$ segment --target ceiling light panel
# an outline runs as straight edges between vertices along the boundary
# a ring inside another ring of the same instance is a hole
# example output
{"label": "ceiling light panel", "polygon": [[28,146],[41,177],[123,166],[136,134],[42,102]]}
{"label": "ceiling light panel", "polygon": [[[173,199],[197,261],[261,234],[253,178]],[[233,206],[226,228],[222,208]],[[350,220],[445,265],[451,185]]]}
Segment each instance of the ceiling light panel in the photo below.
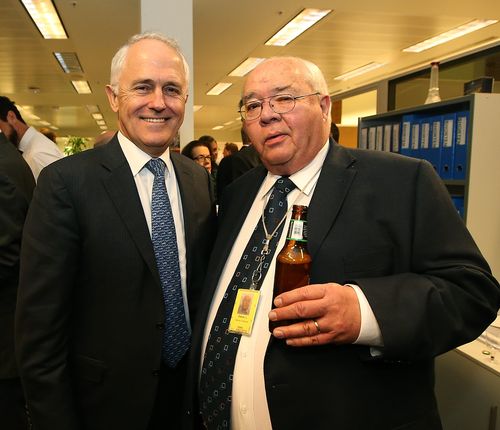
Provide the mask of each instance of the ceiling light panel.
{"label": "ceiling light panel", "polygon": [[404,49],[401,51],[408,52],[417,53],[447,42],[483,28],[498,22],[498,20],[484,20],[477,19],[468,23],[445,32]]}
{"label": "ceiling light panel", "polygon": [[334,80],[347,80],[352,78],[358,76],[376,69],[384,65],[383,63],[372,62],[360,67],[352,70],[341,75],[335,77]]}
{"label": "ceiling light panel", "polygon": [[266,42],[265,45],[281,46],[285,46],[309,28],[315,24],[332,11],[328,9],[313,9],[309,8],[304,10],[287,24]]}
{"label": "ceiling light panel", "polygon": [[71,82],[78,94],[91,94],[92,92],[90,86],[88,82],[84,80],[72,80]]}
{"label": "ceiling light panel", "polygon": [[244,61],[230,73],[229,72],[229,76],[236,77],[242,77],[249,73],[252,70],[266,58],[251,57],[249,58],[248,58]]}
{"label": "ceiling light panel", "polygon": [[45,39],[67,39],[68,37],[52,0],[20,0],[40,32]]}
{"label": "ceiling light panel", "polygon": [[209,95],[219,95],[226,90],[233,84],[231,83],[226,83],[222,82],[217,84],[205,94]]}
{"label": "ceiling light panel", "polygon": [[80,63],[76,53],[72,52],[54,52],[53,54],[64,71],[66,73],[84,73]]}

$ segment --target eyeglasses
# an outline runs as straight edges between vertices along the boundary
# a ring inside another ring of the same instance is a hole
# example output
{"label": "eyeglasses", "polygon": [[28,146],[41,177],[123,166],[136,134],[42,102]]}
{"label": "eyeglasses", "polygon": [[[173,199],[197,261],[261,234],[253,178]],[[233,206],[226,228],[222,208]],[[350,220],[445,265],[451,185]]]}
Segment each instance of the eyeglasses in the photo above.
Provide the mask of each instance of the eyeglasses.
{"label": "eyeglasses", "polygon": [[199,155],[193,158],[194,161],[209,161],[211,160],[211,156],[209,155],[205,156],[203,155]]}
{"label": "eyeglasses", "polygon": [[295,108],[296,101],[311,96],[315,96],[321,94],[318,92],[298,96],[294,96],[289,94],[279,94],[256,100],[252,100],[246,103],[240,108],[239,112],[243,120],[251,121],[259,118],[262,112],[264,101],[267,100],[271,108],[275,113],[282,114],[290,112]]}

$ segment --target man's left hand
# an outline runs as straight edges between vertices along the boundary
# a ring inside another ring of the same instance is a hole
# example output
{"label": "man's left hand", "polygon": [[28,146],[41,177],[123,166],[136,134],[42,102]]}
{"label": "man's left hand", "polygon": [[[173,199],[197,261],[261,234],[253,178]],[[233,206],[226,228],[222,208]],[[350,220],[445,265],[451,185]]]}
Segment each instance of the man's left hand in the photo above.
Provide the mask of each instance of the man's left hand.
{"label": "man's left hand", "polygon": [[304,346],[319,345],[331,343],[336,344],[351,344],[356,340],[359,334],[361,325],[361,314],[357,296],[353,288],[334,283],[326,284],[312,284],[282,294],[276,297],[274,301],[275,308],[269,314],[270,321],[291,320],[300,320],[290,325],[278,327],[273,332],[274,337],[285,339],[287,344],[291,346]]}

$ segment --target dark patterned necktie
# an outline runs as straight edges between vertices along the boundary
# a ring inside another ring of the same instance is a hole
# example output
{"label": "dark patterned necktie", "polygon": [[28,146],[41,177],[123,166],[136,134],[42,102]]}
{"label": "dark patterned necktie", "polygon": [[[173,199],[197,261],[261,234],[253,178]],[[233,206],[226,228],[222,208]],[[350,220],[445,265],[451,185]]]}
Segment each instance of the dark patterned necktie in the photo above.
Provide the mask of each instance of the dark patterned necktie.
{"label": "dark patterned necktie", "polygon": [[181,281],[176,233],[172,210],[165,183],[165,172],[166,166],[162,159],[152,159],[145,165],[154,175],[152,194],[151,216],[152,226],[152,241],[162,288],[165,312],[165,326],[162,347],[162,358],[169,367],[175,367],[185,354],[190,345],[190,332],[187,324],[181,285]]}
{"label": "dark patterned necktie", "polygon": [[[238,289],[243,288],[249,288],[252,281],[252,276],[259,263],[262,249],[266,243],[266,236],[261,220],[259,220],[238,264],[234,274],[219,307],[210,332],[206,347],[200,381],[200,403],[203,420],[208,429],[229,429],[231,408],[232,384],[235,360],[241,334],[228,333],[229,322]],[[282,177],[277,180],[264,212],[267,231],[270,235],[285,216],[287,212],[287,194],[296,187],[288,177]],[[262,266],[261,280],[263,281],[272,259],[283,228],[283,221],[274,234],[269,244],[269,253],[266,257]]]}

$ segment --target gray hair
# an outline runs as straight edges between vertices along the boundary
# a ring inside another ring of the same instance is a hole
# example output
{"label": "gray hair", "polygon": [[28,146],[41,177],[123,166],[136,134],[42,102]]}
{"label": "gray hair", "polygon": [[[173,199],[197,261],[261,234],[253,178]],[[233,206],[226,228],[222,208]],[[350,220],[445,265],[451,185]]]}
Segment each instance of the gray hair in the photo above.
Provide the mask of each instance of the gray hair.
{"label": "gray hair", "polygon": [[263,61],[259,66],[264,64],[270,61],[283,60],[290,61],[302,64],[309,71],[309,75],[305,75],[304,78],[306,82],[311,88],[313,91],[318,92],[323,95],[329,95],[328,86],[325,79],[323,74],[317,65],[307,60],[298,57],[288,56],[273,56],[275,57],[270,57]]}
{"label": "gray hair", "polygon": [[110,84],[114,92],[116,93],[118,89],[118,83],[129,48],[136,43],[142,40],[157,40],[162,42],[171,48],[174,49],[181,59],[183,64],[186,80],[186,85],[189,86],[189,66],[184,56],[181,51],[177,41],[162,34],[157,32],[144,32],[133,36],[117,51],[112,60],[111,65]]}

